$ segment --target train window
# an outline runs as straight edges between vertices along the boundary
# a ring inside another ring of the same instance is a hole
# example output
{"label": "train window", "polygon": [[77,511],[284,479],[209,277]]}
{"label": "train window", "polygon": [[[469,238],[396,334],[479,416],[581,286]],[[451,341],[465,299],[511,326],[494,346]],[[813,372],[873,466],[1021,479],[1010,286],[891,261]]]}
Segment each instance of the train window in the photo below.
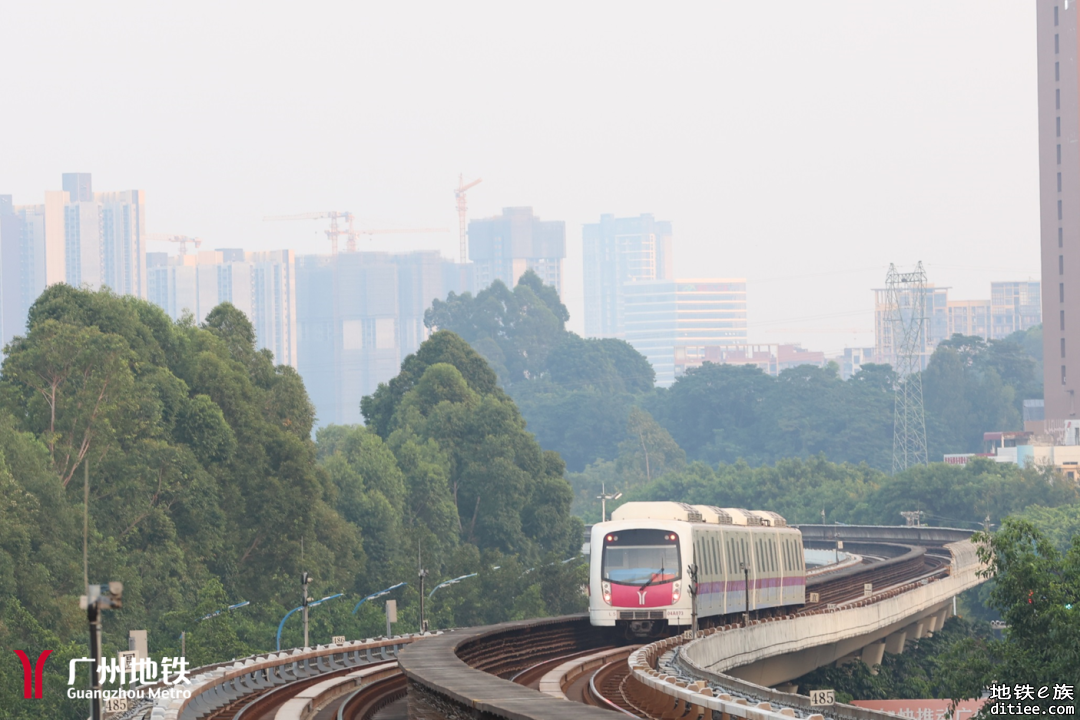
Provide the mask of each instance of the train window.
{"label": "train window", "polygon": [[783,567],[784,573],[790,571],[789,552],[789,544],[785,538],[781,543],[781,550]]}
{"label": "train window", "polygon": [[723,575],[722,566],[723,558],[722,549],[719,543],[718,538],[714,536],[713,539],[713,546],[716,559],[717,575]]}

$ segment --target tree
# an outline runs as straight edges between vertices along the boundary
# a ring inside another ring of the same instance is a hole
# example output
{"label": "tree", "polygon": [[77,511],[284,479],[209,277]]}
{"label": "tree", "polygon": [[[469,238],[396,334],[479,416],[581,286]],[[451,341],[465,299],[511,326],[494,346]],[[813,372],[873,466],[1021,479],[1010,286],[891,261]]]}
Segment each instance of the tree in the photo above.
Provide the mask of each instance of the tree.
{"label": "tree", "polygon": [[361,403],[361,411],[368,426],[372,427],[380,437],[387,438],[392,430],[391,421],[398,405],[404,396],[419,380],[431,365],[442,363],[451,365],[456,368],[471,390],[480,394],[495,394],[506,397],[499,388],[497,378],[483,358],[455,333],[443,330],[435,332],[416,352],[406,357],[402,364],[399,374],[387,383],[381,383],[373,395],[364,397]]}
{"label": "tree", "polygon": [[627,425],[627,438],[619,447],[620,451],[617,466],[620,474],[625,480],[626,486],[630,487],[643,482],[649,482],[669,471],[681,469],[685,464],[685,454],[668,433],[647,412],[635,407],[630,410]]}
{"label": "tree", "polygon": [[548,354],[562,340],[569,315],[553,287],[545,286],[537,275],[530,270],[522,276],[512,292],[499,280],[473,297],[469,292],[462,295],[451,294],[446,301],[435,300],[431,308],[425,312],[425,326],[452,331],[467,341],[494,366],[504,388],[519,382],[540,377],[545,370]]}
{"label": "tree", "polygon": [[[981,696],[984,688],[992,684],[1011,685],[1029,684],[1034,686],[1077,685],[1080,681],[1080,613],[1074,606],[1080,605],[1080,537],[1074,537],[1067,553],[1063,555],[1030,522],[1008,517],[996,534],[979,533],[975,536],[981,560],[989,565],[985,574],[995,580],[990,595],[990,605],[999,611],[1006,624],[1004,640],[972,641],[955,653],[954,662],[946,671],[952,698],[972,698]],[[1050,704],[1061,704],[1051,696],[1024,701],[1046,712]],[[979,714],[990,717],[986,708]]]}
{"label": "tree", "polygon": [[139,415],[131,366],[134,359],[121,336],[103,333],[95,327],[81,327],[49,319],[34,327],[28,336],[16,338],[9,348],[9,360],[4,363],[3,380],[22,400],[27,428],[43,436],[62,483],[66,486],[93,446],[95,459],[100,460],[119,439],[122,431],[129,428]]}

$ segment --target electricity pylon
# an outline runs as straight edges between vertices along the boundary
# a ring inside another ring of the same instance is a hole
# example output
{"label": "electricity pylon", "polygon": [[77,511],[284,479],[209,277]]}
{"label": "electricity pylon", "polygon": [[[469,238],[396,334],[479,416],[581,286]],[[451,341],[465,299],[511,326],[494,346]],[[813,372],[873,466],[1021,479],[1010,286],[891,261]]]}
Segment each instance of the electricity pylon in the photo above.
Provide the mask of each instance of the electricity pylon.
{"label": "electricity pylon", "polygon": [[900,273],[892,263],[885,280],[889,304],[889,322],[896,373],[893,451],[893,474],[915,465],[925,465],[928,461],[921,372],[926,345],[927,321],[926,312],[927,276],[920,261],[914,272]]}

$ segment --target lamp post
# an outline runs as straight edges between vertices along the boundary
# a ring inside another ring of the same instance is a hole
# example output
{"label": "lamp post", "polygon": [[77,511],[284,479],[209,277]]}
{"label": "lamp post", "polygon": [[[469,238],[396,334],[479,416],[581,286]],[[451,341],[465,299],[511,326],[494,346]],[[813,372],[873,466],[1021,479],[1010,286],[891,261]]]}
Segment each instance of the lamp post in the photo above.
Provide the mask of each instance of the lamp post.
{"label": "lamp post", "polygon": [[118,581],[99,585],[87,585],[87,595],[80,597],[80,607],[87,611],[91,657],[90,671],[91,699],[91,720],[101,720],[100,679],[97,666],[101,661],[101,611],[107,609],[123,609],[123,584]]}
{"label": "lamp post", "polygon": [[379,598],[388,594],[394,590],[407,585],[407,582],[402,582],[388,588],[369,595],[360,600],[355,606],[352,612],[353,616],[357,613],[360,607],[367,601]]}
{"label": "lamp post", "polygon": [[[281,642],[281,636],[284,624],[289,617],[296,612],[301,610],[305,610],[305,616],[307,609],[316,607],[325,602],[343,596],[343,593],[338,593],[321,599],[316,601],[306,603],[291,610],[284,616],[278,627],[276,638],[276,650],[280,652]],[[307,647],[307,628],[305,625],[305,647]]]}
{"label": "lamp post", "polygon": [[622,493],[618,492],[612,495],[607,494],[605,483],[602,482],[602,486],[601,495],[596,497],[602,501],[602,513],[601,522],[607,521],[606,510],[606,502],[609,500],[616,500],[622,497]]}
{"label": "lamp post", "polygon": [[311,579],[309,573],[305,571],[302,574],[301,580],[302,586],[302,603],[301,607],[303,611],[303,647],[307,648],[309,645],[308,603],[312,600],[308,595],[308,587]]}
{"label": "lamp post", "polygon": [[428,595],[429,601],[431,598],[438,589],[458,583],[466,579],[477,576],[477,573],[473,573],[465,575],[459,577],[444,581],[435,586]]}
{"label": "lamp post", "polygon": [[[206,615],[198,619],[198,623],[217,616],[224,612],[227,612],[244,607],[251,603],[248,601],[243,601]],[[181,640],[181,656],[186,656],[186,631],[182,631],[180,638]]]}

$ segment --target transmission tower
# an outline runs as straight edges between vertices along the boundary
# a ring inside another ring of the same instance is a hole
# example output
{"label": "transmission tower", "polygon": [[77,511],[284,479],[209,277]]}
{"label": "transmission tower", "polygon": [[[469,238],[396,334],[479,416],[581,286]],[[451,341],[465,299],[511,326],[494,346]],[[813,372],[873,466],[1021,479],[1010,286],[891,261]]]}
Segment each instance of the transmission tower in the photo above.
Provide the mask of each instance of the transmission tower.
{"label": "transmission tower", "polygon": [[927,333],[926,300],[926,273],[920,261],[912,273],[900,273],[891,263],[886,280],[890,331],[896,372],[893,457],[893,473],[900,472],[913,465],[925,465],[928,461],[921,373]]}

